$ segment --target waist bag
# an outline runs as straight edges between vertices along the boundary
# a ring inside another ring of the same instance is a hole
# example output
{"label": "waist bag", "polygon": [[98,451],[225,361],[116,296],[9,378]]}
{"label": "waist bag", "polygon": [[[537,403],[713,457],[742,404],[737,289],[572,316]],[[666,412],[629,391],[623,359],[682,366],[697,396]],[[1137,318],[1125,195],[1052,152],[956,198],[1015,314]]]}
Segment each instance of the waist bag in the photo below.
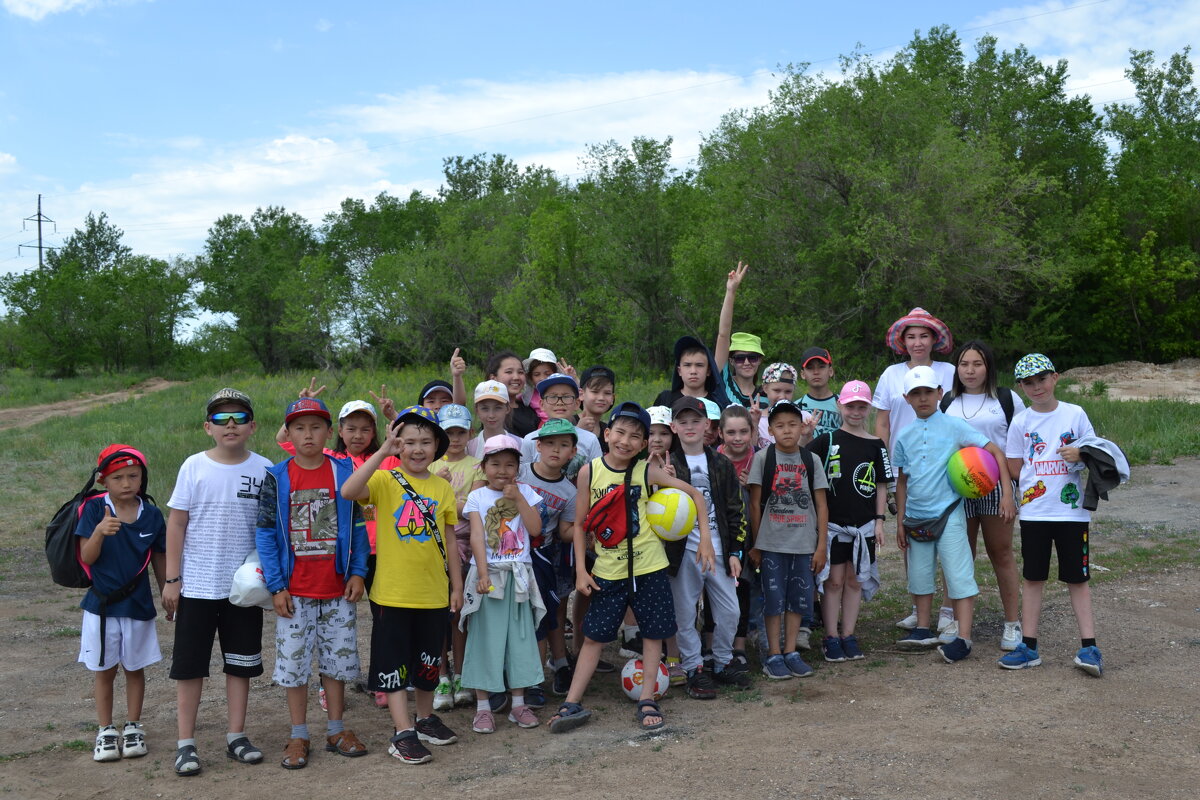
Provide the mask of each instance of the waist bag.
{"label": "waist bag", "polygon": [[936,541],[942,534],[950,517],[963,501],[959,499],[952,503],[940,516],[930,519],[915,520],[906,516],[902,524],[908,537],[917,542],[927,542]]}

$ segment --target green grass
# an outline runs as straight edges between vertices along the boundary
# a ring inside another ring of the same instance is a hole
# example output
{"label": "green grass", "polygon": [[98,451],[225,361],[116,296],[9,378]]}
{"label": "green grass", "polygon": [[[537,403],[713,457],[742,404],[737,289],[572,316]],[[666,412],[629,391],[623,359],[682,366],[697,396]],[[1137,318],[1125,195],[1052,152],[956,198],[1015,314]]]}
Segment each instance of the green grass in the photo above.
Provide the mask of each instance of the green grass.
{"label": "green grass", "polygon": [[148,373],[105,373],[85,374],[70,378],[46,378],[25,370],[9,369],[0,371],[0,408],[14,408],[69,400],[88,395],[104,394],[126,389],[152,376]]}
{"label": "green grass", "polygon": [[1058,397],[1083,406],[1097,434],[1120,445],[1132,464],[1169,464],[1177,458],[1200,454],[1200,404],[1161,399],[1141,401],[1122,401],[1100,396],[1086,396],[1060,392]]}

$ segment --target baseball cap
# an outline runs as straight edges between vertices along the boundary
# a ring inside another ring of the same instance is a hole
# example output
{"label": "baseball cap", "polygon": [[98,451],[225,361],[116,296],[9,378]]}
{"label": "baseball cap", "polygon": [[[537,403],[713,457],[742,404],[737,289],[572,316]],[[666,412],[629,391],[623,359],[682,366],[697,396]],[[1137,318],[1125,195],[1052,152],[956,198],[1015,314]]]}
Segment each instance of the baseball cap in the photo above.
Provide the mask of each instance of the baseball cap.
{"label": "baseball cap", "polygon": [[705,410],[705,416],[711,421],[719,421],[721,417],[721,409],[715,402],[707,398],[700,398],[702,404]]}
{"label": "baseball cap", "polygon": [[563,419],[548,419],[534,434],[534,439],[539,439],[546,438],[557,435],[569,435],[577,442],[578,438],[575,426],[569,420]]}
{"label": "baseball cap", "polygon": [[729,350],[731,352],[748,352],[763,355],[761,340],[759,336],[753,334],[742,332],[736,332],[731,335]]}
{"label": "baseball cap", "polygon": [[488,380],[478,384],[474,391],[474,403],[477,404],[482,400],[488,399],[497,401],[506,406],[510,403],[507,386],[495,380]]}
{"label": "baseball cap", "polygon": [[139,465],[146,469],[146,457],[138,450],[128,445],[115,443],[107,446],[100,453],[97,459],[97,468],[101,465],[107,457],[120,453],[124,456],[113,459],[100,473],[98,477],[103,478],[116,471],[130,466]]}
{"label": "baseball cap", "polygon": [[444,429],[440,426],[436,413],[424,406],[409,406],[399,412],[391,424],[392,430],[405,423],[419,422],[431,425],[434,430],[437,441],[437,448],[433,461],[443,458],[449,446],[449,438]]}
{"label": "baseball cap", "polygon": [[652,425],[656,424],[669,426],[672,422],[673,416],[670,408],[666,406],[652,406],[646,409]]}
{"label": "baseball cap", "polygon": [[862,381],[858,380],[854,380],[845,384],[842,388],[838,396],[838,403],[843,404],[847,404],[853,402],[865,402],[870,403],[872,399],[872,393],[869,385]]}
{"label": "baseball cap", "polygon": [[352,413],[360,412],[367,413],[372,419],[377,421],[378,417],[377,411],[371,403],[360,400],[346,402],[341,408],[338,415],[338,421],[340,422]]}
{"label": "baseball cap", "polygon": [[470,430],[472,419],[469,409],[465,406],[451,403],[444,406],[438,411],[438,421],[441,428],[446,431],[452,428],[460,428]]}
{"label": "baseball cap", "polygon": [[790,400],[786,399],[779,399],[770,409],[768,415],[768,421],[772,420],[780,413],[792,413],[798,416],[803,420],[806,418],[805,412],[797,404]]}
{"label": "baseball cap", "polygon": [[928,366],[918,366],[909,370],[905,376],[903,383],[903,394],[906,395],[917,388],[925,388],[938,389],[941,385],[936,374],[932,368]]}
{"label": "baseball cap", "polygon": [[482,458],[498,453],[508,451],[514,451],[520,458],[521,450],[521,440],[510,434],[499,434],[486,439],[483,445]]}
{"label": "baseball cap", "polygon": [[671,406],[671,415],[672,419],[677,419],[684,411],[692,411],[704,418],[708,417],[707,411],[701,399],[694,397],[685,395],[678,398]]}
{"label": "baseball cap", "polygon": [[556,372],[539,382],[536,386],[537,391],[539,395],[544,395],[551,387],[559,385],[565,385],[571,387],[575,394],[579,395],[579,386],[573,377],[565,374]]}
{"label": "baseball cap", "polygon": [[794,366],[784,362],[776,362],[767,366],[763,371],[762,380],[763,385],[780,382],[794,384],[798,373]]}
{"label": "baseball cap", "polygon": [[232,403],[242,405],[253,417],[253,409],[251,401],[248,395],[235,389],[226,387],[221,389],[210,397],[206,405],[206,414],[211,414],[214,407],[228,403]]}
{"label": "baseball cap", "polygon": [[806,367],[811,360],[816,359],[823,361],[827,364],[831,364],[831,357],[828,351],[823,348],[814,346],[806,349],[802,355],[801,362],[802,367]]}
{"label": "baseball cap", "polygon": [[443,380],[433,380],[428,383],[421,389],[418,399],[418,404],[423,404],[429,395],[440,390],[444,392],[453,398],[453,391],[451,385],[447,382]]}
{"label": "baseball cap", "polygon": [[591,381],[598,378],[606,380],[615,386],[615,374],[612,369],[601,365],[596,365],[589,368],[582,373],[579,382],[580,386],[585,386]]}
{"label": "baseball cap", "polygon": [[331,423],[331,415],[325,403],[318,398],[304,397],[296,400],[288,405],[285,416],[285,425],[297,418],[303,416],[317,416]]}
{"label": "baseball cap", "polygon": [[550,350],[546,348],[534,348],[530,353],[528,357],[522,361],[523,368],[528,372],[532,363],[537,362],[542,362],[556,365],[558,360],[555,354]]}
{"label": "baseball cap", "polygon": [[1056,372],[1055,367],[1048,357],[1040,353],[1032,353],[1024,356],[1016,363],[1014,370],[1014,376],[1016,380],[1021,380],[1049,372]]}
{"label": "baseball cap", "polygon": [[610,425],[619,418],[626,417],[633,419],[641,424],[648,435],[649,432],[650,418],[646,411],[638,404],[632,401],[626,401],[616,406],[610,417]]}

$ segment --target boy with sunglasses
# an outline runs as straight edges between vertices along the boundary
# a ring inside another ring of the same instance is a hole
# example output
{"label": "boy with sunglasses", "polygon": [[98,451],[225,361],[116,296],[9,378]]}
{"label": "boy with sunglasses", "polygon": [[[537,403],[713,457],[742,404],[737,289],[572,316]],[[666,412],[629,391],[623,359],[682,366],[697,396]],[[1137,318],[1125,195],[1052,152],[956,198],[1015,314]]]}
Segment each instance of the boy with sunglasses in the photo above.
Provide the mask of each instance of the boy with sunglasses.
{"label": "boy with sunglasses", "polygon": [[238,607],[228,601],[233,574],[255,547],[256,516],[262,481],[271,461],[248,450],[247,443],[256,428],[249,396],[227,387],[214,394],[206,403],[205,433],[214,439],[214,447],[187,458],[180,468],[169,506],[166,553],[166,579],[162,594],[163,609],[176,620],[176,632],[170,677],[177,681],[177,713],[178,739],[174,768],[177,775],[188,776],[201,772],[194,736],[204,679],[208,677],[213,637],[219,636],[224,665],[228,713],[227,757],[244,764],[260,764],[264,754],[245,736],[245,727],[250,679],[263,673],[261,649],[263,615],[261,607]]}

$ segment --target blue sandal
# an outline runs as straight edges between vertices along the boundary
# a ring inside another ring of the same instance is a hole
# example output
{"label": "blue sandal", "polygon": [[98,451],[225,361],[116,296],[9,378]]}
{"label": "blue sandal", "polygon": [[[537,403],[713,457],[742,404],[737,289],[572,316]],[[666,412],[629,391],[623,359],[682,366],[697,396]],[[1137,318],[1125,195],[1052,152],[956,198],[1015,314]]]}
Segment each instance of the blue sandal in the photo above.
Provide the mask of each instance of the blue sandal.
{"label": "blue sandal", "polygon": [[198,755],[196,747],[190,744],[182,746],[177,749],[176,757],[174,763],[174,770],[177,775],[185,777],[199,774],[202,768]]}
{"label": "blue sandal", "polygon": [[586,723],[590,718],[592,711],[585,709],[580,703],[564,702],[559,707],[556,713],[547,724],[552,733],[563,733],[579,727]]}
{"label": "blue sandal", "polygon": [[228,744],[226,753],[227,757],[244,764],[257,764],[262,763],[264,757],[262,751],[250,743],[249,739],[243,736],[236,739]]}
{"label": "blue sandal", "polygon": [[[637,703],[636,719],[643,730],[648,731],[660,729],[665,726],[666,721],[660,706],[656,701],[647,699],[641,700]],[[652,717],[657,716],[660,720],[656,723],[647,724],[645,721],[647,717]]]}

